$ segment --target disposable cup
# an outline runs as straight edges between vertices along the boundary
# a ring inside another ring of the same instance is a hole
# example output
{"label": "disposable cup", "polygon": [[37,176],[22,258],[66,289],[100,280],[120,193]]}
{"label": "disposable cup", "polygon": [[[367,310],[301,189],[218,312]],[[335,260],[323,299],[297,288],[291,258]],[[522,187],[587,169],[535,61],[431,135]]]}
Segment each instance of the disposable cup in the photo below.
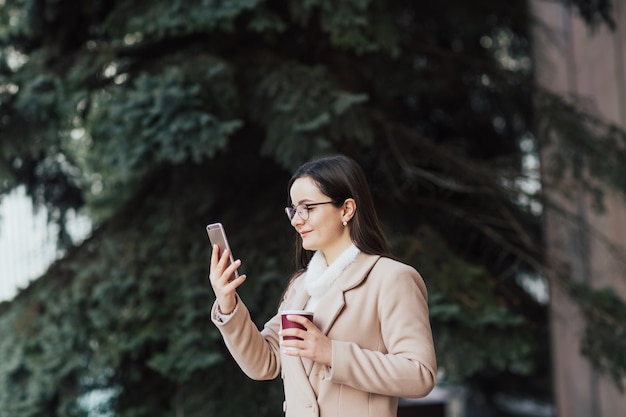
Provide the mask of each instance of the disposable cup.
{"label": "disposable cup", "polygon": [[[281,312],[281,323],[283,329],[294,328],[298,328],[306,331],[305,327],[298,323],[290,321],[287,318],[288,315],[298,315],[303,316],[307,318],[311,321],[313,320],[313,312],[304,310],[285,310]],[[300,340],[302,339],[294,336],[283,336],[283,340]]]}

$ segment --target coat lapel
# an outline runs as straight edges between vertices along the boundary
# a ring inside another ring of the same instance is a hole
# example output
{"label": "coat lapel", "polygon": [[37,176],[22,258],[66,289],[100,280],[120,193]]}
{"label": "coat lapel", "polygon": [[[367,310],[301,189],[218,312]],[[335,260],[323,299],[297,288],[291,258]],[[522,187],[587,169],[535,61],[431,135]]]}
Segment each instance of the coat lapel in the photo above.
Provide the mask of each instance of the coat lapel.
{"label": "coat lapel", "polygon": [[342,272],[326,295],[320,301],[315,311],[314,322],[323,333],[327,334],[345,305],[345,292],[359,285],[366,277],[380,256],[376,255],[369,255],[361,253],[352,264],[351,264]]}
{"label": "coat lapel", "polygon": [[310,298],[310,296],[304,287],[299,287],[297,295],[294,300],[294,304],[293,308],[296,309],[304,309],[307,303]]}
{"label": "coat lapel", "polygon": [[294,284],[294,295],[292,299],[286,304],[282,308],[282,310],[295,310],[304,309],[304,308],[310,297],[304,286],[304,282],[302,278],[298,278],[298,279]]}

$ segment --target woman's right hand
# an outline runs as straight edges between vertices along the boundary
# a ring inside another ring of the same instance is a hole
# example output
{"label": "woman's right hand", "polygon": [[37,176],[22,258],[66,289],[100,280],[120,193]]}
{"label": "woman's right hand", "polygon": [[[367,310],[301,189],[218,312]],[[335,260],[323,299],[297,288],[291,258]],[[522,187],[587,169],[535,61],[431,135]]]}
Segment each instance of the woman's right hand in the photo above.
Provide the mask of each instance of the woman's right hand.
{"label": "woman's right hand", "polygon": [[229,282],[229,279],[242,262],[238,259],[229,266],[230,253],[228,249],[224,250],[220,258],[218,245],[213,245],[210,267],[209,279],[216,296],[221,315],[222,314],[229,314],[235,309],[236,303],[236,289],[246,280],[246,275],[244,274]]}

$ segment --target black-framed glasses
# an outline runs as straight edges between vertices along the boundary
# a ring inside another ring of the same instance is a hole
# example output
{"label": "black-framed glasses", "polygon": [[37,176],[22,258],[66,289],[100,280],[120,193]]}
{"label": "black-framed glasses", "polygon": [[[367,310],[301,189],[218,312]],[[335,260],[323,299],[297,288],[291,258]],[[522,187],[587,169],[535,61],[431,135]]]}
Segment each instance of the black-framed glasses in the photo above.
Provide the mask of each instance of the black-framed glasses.
{"label": "black-framed glasses", "polygon": [[301,204],[295,207],[285,207],[285,211],[290,221],[294,218],[296,214],[303,220],[307,220],[309,216],[309,210],[313,207],[320,205],[333,203],[333,201],[329,201],[325,202],[311,203],[305,204]]}

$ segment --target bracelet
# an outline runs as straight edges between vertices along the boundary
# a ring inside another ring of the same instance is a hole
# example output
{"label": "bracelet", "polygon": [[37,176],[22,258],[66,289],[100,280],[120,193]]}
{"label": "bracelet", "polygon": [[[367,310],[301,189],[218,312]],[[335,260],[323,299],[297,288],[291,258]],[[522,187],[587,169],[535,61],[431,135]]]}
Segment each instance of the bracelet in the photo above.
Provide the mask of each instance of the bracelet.
{"label": "bracelet", "polygon": [[235,307],[230,313],[226,314],[223,313],[220,308],[219,304],[217,304],[216,315],[217,322],[224,323],[234,314],[237,304]]}

